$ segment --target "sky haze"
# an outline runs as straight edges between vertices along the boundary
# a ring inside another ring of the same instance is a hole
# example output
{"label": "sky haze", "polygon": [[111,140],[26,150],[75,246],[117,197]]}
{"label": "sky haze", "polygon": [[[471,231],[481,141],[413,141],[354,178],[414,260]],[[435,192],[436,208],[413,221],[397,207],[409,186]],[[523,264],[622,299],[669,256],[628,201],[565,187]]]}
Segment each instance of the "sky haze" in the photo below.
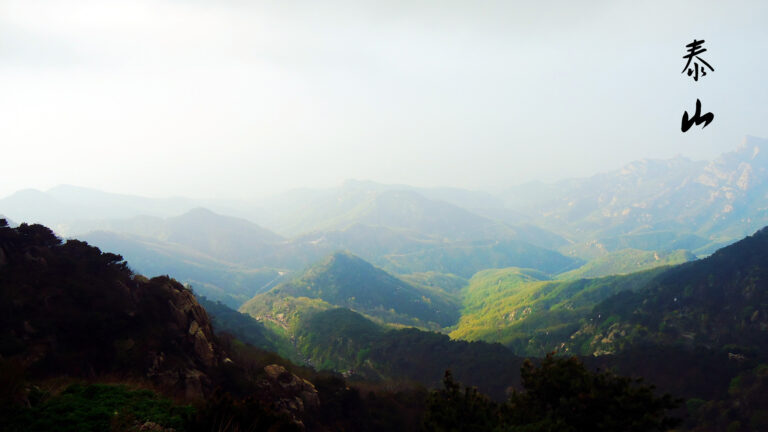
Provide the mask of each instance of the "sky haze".
{"label": "sky haze", "polygon": [[[23,188],[46,189],[62,183],[140,195],[247,198],[297,187],[329,187],[351,178],[412,185],[496,189],[531,180],[549,181],[610,170],[639,158],[665,158],[680,154],[695,159],[708,159],[737,147],[745,135],[768,137],[768,92],[765,87],[768,4],[757,1],[612,2],[457,2],[285,1],[71,0],[0,0],[0,197]],[[716,70],[697,82],[682,74],[685,45],[695,39],[706,39],[704,57]],[[693,111],[697,97],[716,118],[710,126],[680,133],[682,111]]]}

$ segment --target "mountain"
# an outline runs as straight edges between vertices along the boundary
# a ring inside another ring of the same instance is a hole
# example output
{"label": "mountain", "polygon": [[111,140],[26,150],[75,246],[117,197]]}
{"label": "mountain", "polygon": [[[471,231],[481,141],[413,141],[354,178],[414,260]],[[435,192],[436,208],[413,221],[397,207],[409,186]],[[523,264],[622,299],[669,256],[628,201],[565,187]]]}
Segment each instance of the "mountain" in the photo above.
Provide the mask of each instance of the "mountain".
{"label": "mountain", "polygon": [[265,350],[279,354],[284,357],[292,359],[297,357],[293,347],[263,324],[246,314],[241,313],[221,302],[208,300],[205,296],[197,296],[197,300],[210,316],[212,326],[217,333],[228,332],[243,342]]}
{"label": "mountain", "polygon": [[443,238],[455,240],[470,240],[490,238],[497,238],[512,235],[512,231],[503,225],[476,215],[459,207],[438,201],[427,199],[414,192],[400,191],[388,191],[377,195],[363,205],[356,208],[350,216],[354,216],[354,220],[370,225],[404,228]]}
{"label": "mountain", "polygon": [[465,279],[452,274],[447,274],[429,271],[431,272],[415,273],[398,276],[405,281],[414,285],[426,287],[429,289],[438,289],[449,294],[458,294],[463,287],[467,285],[468,281]]}
{"label": "mountain", "polygon": [[389,254],[408,253],[445,244],[445,242],[416,231],[355,223],[347,227],[338,230],[320,231],[302,235],[291,241],[295,244],[311,244],[317,247],[342,248],[350,250],[361,256],[376,257]]}
{"label": "mountain", "polygon": [[276,269],[243,266],[216,259],[184,246],[133,236],[104,231],[96,231],[78,237],[104,250],[122,255],[130,263],[132,269],[142,274],[153,276],[166,275],[174,275],[182,282],[190,285],[198,292],[213,299],[222,301],[231,307],[236,308],[255,295],[268,289],[275,283],[283,278],[284,272]]}
{"label": "mountain", "polygon": [[282,237],[243,219],[219,215],[199,207],[180,216],[166,219],[165,236],[162,240],[189,247],[207,254],[233,262],[250,262],[253,256],[264,254],[263,250],[265,246],[283,241]]}
{"label": "mountain", "polygon": [[519,384],[519,371],[522,360],[502,345],[451,340],[447,335],[412,328],[402,329],[384,329],[355,312],[341,308],[334,308],[312,314],[298,326],[296,334],[297,345],[315,365],[344,371],[353,378],[362,379],[407,380],[421,383],[433,388],[439,386],[446,370],[450,369],[458,379],[471,383],[498,400],[504,399],[507,388]]}
{"label": "mountain", "polygon": [[560,274],[557,279],[569,280],[583,278],[590,278],[631,273],[658,267],[678,264],[694,260],[695,256],[687,250],[676,250],[668,252],[662,252],[634,249],[622,249],[593,259],[577,269]]}
{"label": "mountain", "polygon": [[43,378],[62,374],[82,377],[112,375],[148,379],[154,384],[188,397],[202,397],[213,390],[212,372],[226,359],[215,338],[208,316],[189,291],[177,282],[166,277],[148,279],[131,273],[120,255],[105,254],[81,241],[70,240],[63,244],[46,226],[21,224],[18,228],[0,227],[0,304],[2,308],[0,319],[0,338],[3,342],[0,354],[3,360],[16,360],[29,376]]}
{"label": "mountain", "polygon": [[[263,264],[285,264],[270,258],[275,256],[284,241],[281,237],[246,220],[217,214],[206,209],[197,208],[178,216],[163,219],[149,216],[142,216],[126,219],[118,219],[72,224],[74,231],[86,231],[78,236],[104,249],[125,256],[139,272],[151,275],[173,274],[183,282],[193,285],[197,291],[216,300],[220,300],[235,308],[282,278],[286,271]],[[95,228],[99,231],[87,231]]]}
{"label": "mountain", "polygon": [[[422,389],[401,386],[398,395],[371,385],[362,398],[358,389],[350,388],[340,375],[299,367],[273,353],[267,352],[215,332],[208,314],[196,300],[192,292],[168,277],[147,278],[131,272],[120,256],[103,252],[76,239],[62,243],[47,226],[23,224],[14,229],[0,222],[0,405],[0,422],[4,431],[15,432],[59,430],[172,431],[200,432],[214,430],[416,430],[427,393]],[[416,402],[416,409],[406,406],[401,400]],[[394,408],[398,418],[386,417]]]}
{"label": "mountain", "polygon": [[578,329],[580,320],[588,316],[599,302],[621,292],[639,289],[663,269],[658,269],[621,276],[611,276],[593,279],[580,279],[572,281],[553,281],[545,274],[531,269],[507,268],[481,271],[473,276],[462,290],[463,306],[459,322],[450,334],[452,338],[502,343],[518,355],[542,356],[549,352],[562,349],[563,341]]}
{"label": "mountain", "polygon": [[[405,185],[388,185],[365,181],[348,180],[340,187],[320,190],[300,189],[277,195],[260,202],[260,206],[271,211],[271,216],[260,221],[264,226],[289,236],[309,236],[318,237],[317,233],[342,232],[354,226],[368,226],[372,229],[388,229],[431,237],[433,241],[493,239],[512,238],[550,249],[568,245],[569,241],[558,235],[529,223],[524,223],[525,217],[504,206],[504,202],[492,193],[451,188],[421,188]],[[344,249],[354,249],[345,245]]]}
{"label": "mountain", "polygon": [[515,355],[508,349],[499,344],[451,340],[447,335],[413,328],[395,329],[382,326],[349,309],[336,307],[310,307],[296,309],[298,315],[293,317],[283,316],[286,324],[290,323],[291,334],[285,338],[291,341],[305,362],[318,368],[341,371],[353,381],[416,382],[429,387],[439,387],[446,368],[452,370],[457,378],[476,386],[498,400],[504,400],[508,387],[519,384],[519,369],[523,359]]}
{"label": "mountain", "polygon": [[[91,238],[93,231],[117,233],[123,238],[135,243],[148,243],[170,250],[175,249],[181,254],[195,253],[225,263],[253,268],[274,268],[299,270],[338,250],[347,250],[375,262],[385,255],[407,253],[435,247],[446,243],[420,233],[404,230],[355,224],[343,229],[309,233],[290,240],[285,240],[272,232],[244,220],[221,215],[202,209],[197,209],[180,216],[165,219],[143,216],[126,219],[118,219],[72,224],[73,232],[83,232],[77,236]],[[137,255],[131,262],[136,263],[147,260]],[[183,278],[182,274],[174,273]]]}
{"label": "mountain", "polygon": [[268,246],[282,242],[283,238],[247,220],[218,214],[203,208],[195,208],[179,216],[164,218],[142,216],[126,219],[116,219],[75,223],[69,229],[77,236],[93,231],[110,231],[182,246],[221,260],[236,263],[253,261],[271,251]]}
{"label": "mountain", "polygon": [[[24,190],[0,200],[0,212],[17,221],[44,222],[63,235],[79,234],[92,230],[113,230],[99,221],[147,216],[167,218],[202,206],[218,213],[243,217],[289,237],[356,236],[360,233],[337,234],[356,226],[393,230],[390,234],[437,242],[516,240],[584,259],[591,259],[626,248],[666,252],[678,249],[687,249],[698,255],[706,255],[768,224],[768,180],[768,141],[748,136],[739,148],[712,161],[692,161],[682,157],[665,160],[641,160],[630,163],[618,170],[586,178],[563,180],[552,184],[530,183],[513,187],[499,194],[450,188],[419,188],[403,185],[384,185],[371,182],[349,181],[340,187],[323,190],[297,190],[262,201],[196,200],[183,198],[157,199],[107,193],[69,186],[60,186],[45,192]],[[331,251],[326,249],[317,255],[292,261],[297,244],[277,249],[278,262],[258,264],[271,267],[300,267]],[[367,259],[376,260],[360,247],[355,249],[342,244],[340,248],[353,250]]]}
{"label": "mountain", "polygon": [[184,212],[195,206],[191,201],[183,198],[171,199],[157,199],[102,192],[92,189],[62,185],[44,192],[32,189],[22,190],[0,200],[0,208],[4,213],[18,221],[33,223],[44,223],[64,234],[70,234],[67,230],[67,225],[80,220],[94,220],[120,218],[142,215],[167,216]]}
{"label": "mountain", "polygon": [[584,263],[580,259],[566,256],[554,251],[538,247],[526,242],[516,240],[456,242],[437,247],[417,251],[410,253],[386,255],[375,262],[388,270],[401,274],[433,271],[468,278],[477,272],[489,268],[518,267],[531,268],[551,274],[558,274],[578,267]]}
{"label": "mountain", "polygon": [[629,274],[596,278],[555,281],[536,271],[516,268],[483,271],[476,274],[462,290],[463,306],[461,319],[450,335],[455,338],[502,342],[518,354],[540,355],[553,350],[589,355],[616,353],[637,346],[657,345],[708,348],[760,356],[768,355],[768,343],[763,332],[768,326],[768,291],[767,287],[768,229],[764,229],[703,259]]}
{"label": "mountain", "polygon": [[515,353],[539,356],[552,351],[563,354],[578,353],[591,367],[649,379],[661,389],[687,398],[684,430],[725,430],[758,431],[768,427],[767,406],[768,382],[767,296],[768,227],[703,259],[626,275],[567,281],[552,281],[536,271],[520,269],[489,270],[476,274],[462,291],[464,306],[461,320],[450,336],[470,340],[501,341]]}
{"label": "mountain", "polygon": [[17,192],[7,197],[0,199],[0,208],[4,214],[17,220],[30,223],[45,223],[52,226],[62,221],[74,217],[76,209],[70,207],[51,196],[43,192],[32,189],[25,189]]}
{"label": "mountain", "polygon": [[568,342],[572,349],[587,353],[617,352],[635,345],[658,344],[676,346],[707,346],[749,357],[768,360],[768,341],[765,334],[768,327],[768,229],[764,228],[754,234],[718,251],[704,259],[680,265],[665,271],[646,284],[642,289],[624,293],[607,299],[595,307],[590,316]]}
{"label": "mountain", "polygon": [[[510,211],[504,209],[504,202],[491,193],[453,188],[422,188],[398,184],[382,184],[369,181],[347,180],[341,186],[327,189],[295,189],[269,198],[260,202],[260,206],[271,211],[271,216],[263,221],[264,225],[288,236],[293,236],[327,228],[322,222],[335,219],[343,214],[348,213],[374,199],[379,195],[394,192],[417,195],[431,201],[435,201],[468,210],[477,214],[486,210],[491,211],[495,210],[510,215]],[[515,219],[510,217],[511,222]]]}
{"label": "mountain", "polygon": [[353,371],[358,375],[363,375],[367,378],[381,379],[385,377],[370,365],[366,366],[364,362],[366,353],[370,351],[372,345],[381,339],[386,330],[381,326],[353,311],[345,308],[330,308],[307,316],[299,322],[295,332],[296,349],[306,356],[309,363],[320,369],[327,369],[341,371]]}
{"label": "mountain", "polygon": [[240,310],[258,318],[264,318],[283,298],[308,298],[330,305],[349,308],[379,319],[383,321],[408,325],[433,326],[442,327],[453,324],[458,318],[458,307],[454,299],[441,291],[412,285],[384,271],[353,255],[347,253],[337,252],[307,270],[297,278],[280,284],[266,293],[257,295],[242,306]]}
{"label": "mountain", "polygon": [[288,240],[245,220],[221,215],[204,209],[196,209],[179,216],[165,219],[147,216],[71,224],[73,231],[100,230],[77,235],[106,250],[126,256],[137,271],[147,274],[173,274],[183,282],[192,284],[199,292],[236,308],[252,296],[273,286],[289,272],[298,271],[338,250],[347,250],[385,269],[400,274],[436,272],[467,277],[489,266],[500,267],[511,266],[534,267],[553,274],[577,267],[582,261],[517,240],[498,241],[494,240],[463,242],[441,240],[416,231],[355,223],[343,229],[312,233]]}
{"label": "mountain", "polygon": [[338,190],[324,194],[319,198],[305,203],[290,214],[284,214],[282,224],[277,230],[296,234],[314,231],[324,231],[341,229],[354,224],[377,226],[414,231],[441,239],[460,240],[494,238],[512,235],[512,231],[505,225],[477,215],[460,207],[441,201],[429,199],[411,190],[392,190],[364,187],[357,184],[348,185]]}
{"label": "mountain", "polygon": [[175,216],[201,207],[210,209],[218,213],[236,216],[250,220],[261,220],[266,212],[253,202],[221,199],[196,199],[180,197],[172,198],[151,198],[133,195],[105,192],[94,189],[67,185],[60,185],[45,191],[29,189],[19,191],[0,200],[0,211],[18,221],[30,223],[44,223],[60,235],[71,236],[99,229],[107,229],[102,225],[107,221],[144,216],[163,218]]}
{"label": "mountain", "polygon": [[287,242],[277,249],[269,265],[297,265],[301,262],[312,262],[336,250],[346,250],[367,260],[387,270],[401,275],[431,271],[469,277],[477,271],[490,267],[517,266],[528,266],[555,273],[578,267],[583,261],[519,240],[501,240],[450,241],[433,237],[414,231],[359,224],[354,224],[344,229],[318,232],[307,234]]}
{"label": "mountain", "polygon": [[367,225],[356,223],[342,229],[313,232],[299,236],[289,241],[285,248],[276,253],[286,255],[291,254],[295,257],[300,256],[310,260],[305,266],[337,250],[346,250],[371,262],[381,262],[381,258],[387,255],[410,253],[426,249],[438,247],[448,242],[436,239],[425,234],[409,230]]}
{"label": "mountain", "polygon": [[[242,430],[417,430],[428,393],[407,382],[438,386],[446,368],[457,378],[501,400],[510,384],[519,388],[522,359],[500,344],[451,340],[447,335],[415,329],[393,329],[374,322],[357,312],[330,304],[344,298],[359,279],[376,282],[360,290],[369,305],[405,299],[391,293],[421,293],[430,306],[452,297],[436,289],[429,298],[428,281],[461,281],[438,274],[414,275],[422,286],[413,287],[349,254],[336,254],[292,282],[281,284],[290,295],[272,300],[306,305],[293,317],[272,316],[276,321],[290,323],[294,338],[292,346],[314,364],[342,369],[350,381],[335,373],[318,373],[214,331],[218,324],[268,344],[283,336],[218,304],[210,305],[214,319],[200,306],[192,292],[168,277],[147,278],[131,272],[123,258],[72,239],[64,243],[44,226],[23,224],[14,229],[0,222],[0,367],[4,385],[0,394],[0,422],[11,431],[52,429],[63,415],[79,430],[131,430],[173,427],[181,431],[223,430],[223,418]],[[507,309],[506,299],[514,297],[522,309],[513,315],[530,321],[539,349],[554,346],[587,353],[589,366],[635,375],[641,371],[665,388],[681,389],[687,397],[685,430],[700,430],[714,424],[718,430],[763,430],[765,426],[766,357],[765,283],[768,228],[702,260],[628,275],[570,281],[551,281],[546,274],[528,269],[489,270],[474,276],[463,290],[466,312]],[[548,335],[537,330],[549,314],[565,325],[577,324],[574,332],[559,326]],[[568,386],[570,374],[548,377]],[[82,426],[98,420],[100,426]]]}
{"label": "mountain", "polygon": [[[642,160],[631,163],[619,170],[582,179],[565,180],[552,184],[525,184],[508,190],[501,196],[510,208],[525,214],[538,225],[577,241],[604,243],[608,251],[629,247],[654,250],[685,249],[704,254],[755,231],[768,223],[768,141],[748,136],[736,151],[724,154],[712,162],[693,161],[680,157],[668,160]],[[684,244],[680,242],[680,235],[691,236]],[[653,236],[653,243],[644,245],[648,235]],[[635,243],[634,236],[647,236]]]}

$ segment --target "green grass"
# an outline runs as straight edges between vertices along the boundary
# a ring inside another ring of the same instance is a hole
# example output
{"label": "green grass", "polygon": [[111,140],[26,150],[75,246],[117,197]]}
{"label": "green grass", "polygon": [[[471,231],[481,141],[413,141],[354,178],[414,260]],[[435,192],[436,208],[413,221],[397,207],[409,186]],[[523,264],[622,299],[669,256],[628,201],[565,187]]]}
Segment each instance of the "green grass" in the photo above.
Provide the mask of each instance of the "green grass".
{"label": "green grass", "polygon": [[134,390],[122,385],[92,384],[72,384],[60,394],[36,404],[30,408],[17,410],[4,426],[4,430],[36,432],[40,431],[75,432],[100,432],[112,430],[126,430],[149,421],[167,428],[173,428],[179,431],[184,431],[186,421],[192,416],[193,408],[189,406],[179,406],[149,390]]}

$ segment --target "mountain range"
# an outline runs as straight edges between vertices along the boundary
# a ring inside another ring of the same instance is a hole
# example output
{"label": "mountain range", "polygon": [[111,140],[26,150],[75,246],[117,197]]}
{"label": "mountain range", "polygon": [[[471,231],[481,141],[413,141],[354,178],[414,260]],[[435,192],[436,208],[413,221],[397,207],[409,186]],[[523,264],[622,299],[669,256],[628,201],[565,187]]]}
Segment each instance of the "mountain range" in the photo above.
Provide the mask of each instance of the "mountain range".
{"label": "mountain range", "polygon": [[[762,396],[768,391],[766,321],[768,311],[765,255],[768,251],[768,227],[705,258],[628,274],[587,279],[555,280],[537,270],[514,268],[485,270],[474,275],[452,299],[461,301],[459,322],[448,327],[450,338],[413,329],[398,330],[352,303],[336,300],[319,302],[316,294],[339,283],[330,281],[334,272],[325,264],[315,268],[298,280],[312,285],[301,289],[303,283],[286,283],[285,291],[279,287],[253,298],[241,310],[266,323],[282,320],[283,336],[292,340],[299,355],[312,365],[341,370],[370,379],[386,379],[420,370],[410,360],[415,356],[433,365],[438,359],[422,351],[426,346],[440,357],[459,349],[461,340],[473,341],[451,361],[464,377],[495,396],[501,389],[486,381],[487,374],[468,374],[462,367],[466,355],[489,355],[492,363],[486,366],[488,373],[505,374],[494,367],[502,360],[516,362],[514,355],[542,357],[549,352],[583,355],[590,364],[628,374],[640,373],[664,389],[690,398],[688,422],[710,422],[724,429],[736,418],[753,417],[746,430],[758,430],[765,424],[761,413],[768,409]],[[504,349],[483,345],[472,348],[472,343],[502,342]],[[304,291],[316,300],[297,300]],[[358,274],[350,268],[341,273]],[[379,297],[376,305],[388,304]],[[361,286],[356,293],[368,292]],[[482,361],[475,357],[475,367]]]}
{"label": "mountain range", "polygon": [[[341,230],[355,224],[390,227],[452,240],[471,240],[512,237],[552,249],[575,243],[592,242],[596,251],[605,240],[605,249],[610,251],[619,246],[631,247],[635,235],[656,234],[655,245],[645,244],[642,248],[667,249],[664,235],[685,234],[695,235],[701,244],[689,243],[705,252],[749,234],[765,224],[767,152],[766,140],[747,136],[738,148],[711,161],[693,161],[680,156],[667,160],[643,160],[632,162],[617,170],[584,178],[562,180],[551,184],[527,183],[496,193],[448,188],[420,188],[403,185],[383,185],[371,182],[349,181],[340,187],[322,190],[301,189],[258,200],[204,200],[184,198],[159,199],[107,193],[73,186],[59,186],[44,192],[26,189],[0,200],[0,209],[8,217],[17,221],[45,223],[62,235],[74,235],[95,229],[100,221],[141,216],[174,217],[199,207],[208,208],[217,213],[244,218],[290,239],[307,233]],[[98,222],[90,227],[85,222]]]}
{"label": "mountain range", "polygon": [[603,248],[610,251],[620,247],[664,249],[682,247],[669,244],[679,242],[680,235],[690,236],[685,247],[698,254],[707,254],[719,247],[751,233],[768,223],[768,141],[747,136],[738,148],[711,161],[694,161],[681,157],[665,160],[644,160],[633,162],[616,171],[576,180],[565,180],[551,184],[527,184],[508,189],[502,195],[507,205],[544,227],[576,241],[592,242],[592,249]]}
{"label": "mountain range", "polygon": [[[284,381],[295,386],[305,407],[314,405],[314,394],[328,394],[325,380],[316,388],[287,372],[275,372],[273,382],[268,378],[274,369],[241,357],[251,350],[214,333],[224,331],[305,364],[342,373],[353,382],[389,382],[406,379],[435,388],[444,369],[451,369],[457,378],[501,400],[508,386],[521,384],[517,373],[524,355],[540,357],[549,352],[583,355],[586,363],[630,375],[641,374],[664,390],[686,397],[686,428],[692,431],[711,423],[719,429],[762,430],[765,426],[768,355],[766,293],[767,228],[695,261],[688,251],[653,252],[626,250],[610,254],[615,260],[594,260],[578,269],[557,273],[514,266],[487,268],[465,277],[433,271],[396,275],[347,252],[333,252],[302,271],[293,271],[265,284],[236,313],[220,303],[210,304],[206,313],[188,289],[168,277],[146,278],[132,272],[122,256],[103,252],[77,239],[63,243],[45,226],[22,224],[13,229],[0,222],[0,283],[3,305],[2,359],[18,359],[28,375],[41,379],[66,374],[83,377],[117,374],[134,379],[145,378],[169,392],[190,397],[209,395],[214,383],[224,383],[234,392],[240,379],[268,405]],[[181,235],[175,244],[158,237],[146,241],[192,250],[220,251],[206,241],[208,232],[225,239],[229,230],[206,229],[203,223],[200,238]],[[254,235],[266,246],[291,242],[253,228]],[[293,422],[323,422],[305,410],[288,410]],[[185,256],[159,249],[156,256],[183,261]],[[198,251],[185,255],[202,263],[213,258]],[[196,210],[192,215],[216,222],[217,214]],[[265,381],[245,377],[254,370],[264,370]],[[342,380],[333,391],[345,388]],[[251,223],[240,225],[247,233]]]}

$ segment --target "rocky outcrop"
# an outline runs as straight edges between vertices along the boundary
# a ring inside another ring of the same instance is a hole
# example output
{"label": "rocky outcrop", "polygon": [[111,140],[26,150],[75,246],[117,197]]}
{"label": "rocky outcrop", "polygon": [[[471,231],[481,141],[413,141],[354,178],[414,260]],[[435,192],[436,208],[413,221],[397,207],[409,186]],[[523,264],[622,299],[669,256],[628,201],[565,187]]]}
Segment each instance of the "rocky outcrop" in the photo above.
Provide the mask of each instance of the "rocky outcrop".
{"label": "rocky outcrop", "polygon": [[209,371],[220,364],[224,358],[222,350],[217,346],[210,319],[204,308],[197,301],[191,291],[172,279],[165,277],[158,277],[145,282],[139,281],[140,285],[133,292],[139,314],[148,313],[153,321],[162,323],[163,337],[159,344],[155,344],[157,349],[149,352],[149,366],[146,375],[164,388],[173,388],[186,398],[201,399],[212,389]]}
{"label": "rocky outcrop", "polygon": [[72,240],[63,243],[46,226],[22,224],[19,228],[0,227],[0,339],[8,341],[0,355],[18,362],[24,367],[40,375],[66,375],[93,378],[105,374],[147,379],[169,391],[190,398],[202,398],[213,390],[210,375],[224,360],[225,356],[214,335],[210,318],[189,289],[169,277],[146,278],[132,273],[119,255],[105,253],[83,242]]}
{"label": "rocky outcrop", "polygon": [[289,372],[282,366],[274,364],[264,367],[265,375],[259,385],[260,389],[258,398],[274,412],[286,415],[293,419],[296,424],[302,426],[301,418],[308,412],[316,409],[320,406],[320,402],[317,390],[312,383]]}

